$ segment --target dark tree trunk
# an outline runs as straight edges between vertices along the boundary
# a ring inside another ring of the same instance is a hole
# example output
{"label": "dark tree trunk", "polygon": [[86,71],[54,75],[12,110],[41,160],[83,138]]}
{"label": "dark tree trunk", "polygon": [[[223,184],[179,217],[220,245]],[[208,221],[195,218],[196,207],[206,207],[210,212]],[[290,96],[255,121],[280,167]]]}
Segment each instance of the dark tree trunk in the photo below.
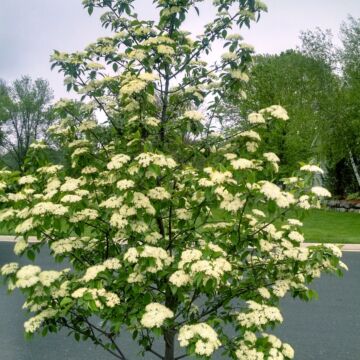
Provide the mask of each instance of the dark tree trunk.
{"label": "dark tree trunk", "polygon": [[175,331],[173,330],[167,330],[164,335],[165,345],[165,355],[164,360],[174,360],[175,358],[174,343],[175,335]]}

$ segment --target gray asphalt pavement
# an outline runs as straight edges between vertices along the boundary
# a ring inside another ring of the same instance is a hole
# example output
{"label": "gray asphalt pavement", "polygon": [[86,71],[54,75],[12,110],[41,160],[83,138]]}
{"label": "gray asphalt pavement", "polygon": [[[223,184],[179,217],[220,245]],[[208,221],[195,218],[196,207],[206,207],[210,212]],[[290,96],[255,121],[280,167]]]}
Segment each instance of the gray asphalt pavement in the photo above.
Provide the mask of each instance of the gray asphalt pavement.
{"label": "gray asphalt pavement", "polygon": [[[283,325],[278,328],[275,332],[282,340],[288,342],[295,348],[296,353],[295,360],[360,360],[360,253],[344,253],[344,261],[349,267],[349,272],[341,279],[335,277],[325,276],[314,284],[314,288],[319,294],[319,300],[306,303],[291,299],[284,299],[281,308],[285,320]],[[110,360],[114,358],[89,343],[78,343],[68,337],[66,332],[45,337],[37,337],[30,341],[25,341],[23,334],[23,323],[26,319],[27,314],[22,311],[23,297],[18,293],[8,296],[5,287],[0,287],[0,360]],[[13,243],[0,243],[0,266],[5,263],[18,260],[12,253]],[[130,360],[136,360],[141,359],[136,354],[130,340],[125,337],[122,342],[123,348]],[[44,269],[54,268],[51,258],[45,253],[39,256],[36,262]],[[151,360],[156,359],[150,355],[145,358]],[[221,354],[216,360],[222,359]]]}

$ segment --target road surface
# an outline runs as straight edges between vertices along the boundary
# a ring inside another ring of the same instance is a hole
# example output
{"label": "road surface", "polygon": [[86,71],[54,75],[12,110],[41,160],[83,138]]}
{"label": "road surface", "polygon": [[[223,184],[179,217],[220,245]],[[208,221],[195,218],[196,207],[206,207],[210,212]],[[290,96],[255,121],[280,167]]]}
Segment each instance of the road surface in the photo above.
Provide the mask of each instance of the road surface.
{"label": "road surface", "polygon": [[[284,317],[284,324],[276,330],[276,334],[284,341],[289,342],[295,349],[296,353],[295,360],[360,360],[360,252],[344,253],[344,261],[349,267],[349,272],[341,279],[327,275],[315,282],[314,287],[319,292],[319,300],[306,303],[291,299],[285,299],[281,306],[282,313]],[[3,285],[0,289],[0,360],[109,360],[114,359],[111,355],[107,355],[103,350],[95,348],[90,342],[82,343],[77,343],[64,332],[43,338],[39,336],[30,341],[25,341],[23,334],[23,323],[26,319],[27,314],[22,311],[23,297],[18,293],[8,296]],[[18,260],[12,252],[13,243],[4,242],[0,244],[0,266],[5,263]],[[130,360],[137,360],[142,358],[137,356],[130,340],[124,337],[122,346]],[[36,261],[42,268],[47,269],[55,268],[47,254],[41,254]],[[146,359],[150,360],[157,359],[147,354]],[[213,359],[220,360],[220,355]]]}

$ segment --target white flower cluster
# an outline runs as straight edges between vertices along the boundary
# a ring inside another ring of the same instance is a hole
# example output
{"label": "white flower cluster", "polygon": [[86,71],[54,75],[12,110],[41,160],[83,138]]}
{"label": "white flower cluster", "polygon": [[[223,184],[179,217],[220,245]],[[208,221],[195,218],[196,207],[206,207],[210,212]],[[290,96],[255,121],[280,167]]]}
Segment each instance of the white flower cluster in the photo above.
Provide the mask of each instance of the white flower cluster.
{"label": "white flower cluster", "polygon": [[16,273],[19,267],[19,264],[14,262],[10,263],[9,263],[2,266],[0,270],[1,275],[5,276],[10,275]]}
{"label": "white flower cluster", "polygon": [[255,348],[249,345],[244,341],[240,341],[238,345],[238,349],[236,351],[236,355],[239,360],[264,360],[265,356],[263,352],[259,351]]}
{"label": "white flower cluster", "polygon": [[145,312],[142,317],[140,321],[141,325],[146,328],[148,328],[161,327],[166,319],[170,319],[174,317],[174,312],[169,309],[165,306],[159,303],[149,303],[145,308]]}
{"label": "white flower cluster", "polygon": [[253,130],[249,130],[247,131],[243,131],[238,135],[241,137],[245,137],[255,141],[261,141],[261,138],[259,134]]}
{"label": "white flower cluster", "polygon": [[185,271],[181,270],[177,270],[170,276],[169,281],[169,282],[177,287],[180,287],[185,286],[191,283],[191,277]]}
{"label": "white flower cluster", "polygon": [[211,356],[215,350],[216,350],[221,346],[221,342],[219,341],[217,333],[206,323],[200,323],[192,325],[186,325],[180,328],[178,338],[181,347],[187,347],[190,343],[195,341],[195,354],[202,356]]}
{"label": "white flower cluster", "polygon": [[74,291],[71,295],[74,299],[78,299],[83,297],[86,294],[91,294],[92,298],[94,301],[97,308],[102,309],[103,309],[103,301],[107,307],[112,308],[120,304],[120,299],[118,295],[112,292],[109,292],[104,289],[105,288],[97,289],[81,287]]}
{"label": "white flower cluster", "polygon": [[51,202],[42,202],[38,203],[33,207],[31,211],[32,215],[35,215],[42,216],[50,214],[51,215],[61,216],[65,215],[68,211],[68,208],[60,204],[55,204]]}
{"label": "white flower cluster", "polygon": [[165,188],[161,187],[156,187],[154,188],[149,190],[148,195],[150,199],[159,200],[167,200],[171,198],[171,195]]}
{"label": "white flower cluster", "polygon": [[84,275],[80,280],[81,281],[88,282],[95,279],[98,275],[99,273],[104,271],[107,270],[117,270],[121,268],[121,264],[119,260],[116,258],[109,258],[102,264],[95,265],[88,268],[87,269]]}
{"label": "white flower cluster", "polygon": [[315,165],[304,165],[299,169],[302,171],[310,172],[315,173],[324,174],[324,171],[319,167]]}
{"label": "white flower cluster", "polygon": [[39,276],[39,275],[41,271],[41,268],[37,266],[31,265],[26,265],[21,268],[21,269],[17,271],[16,276],[17,280],[15,284],[16,287],[21,288],[26,288],[31,287],[40,281]]}
{"label": "white flower cluster", "polygon": [[36,227],[36,223],[33,218],[28,218],[23,222],[16,226],[15,231],[16,234],[23,234],[31,230],[35,227]]}
{"label": "white flower cluster", "polygon": [[107,164],[107,168],[110,170],[117,170],[121,168],[127,163],[131,160],[130,157],[124,154],[117,154],[111,158],[111,161]]}
{"label": "white flower cluster", "polygon": [[301,243],[304,242],[304,236],[300,233],[296,231],[291,231],[288,235],[289,239],[290,239],[297,242]]}
{"label": "white flower cluster", "polygon": [[266,181],[262,181],[261,184],[260,192],[265,195],[266,199],[267,198],[275,201],[277,205],[281,208],[286,208],[295,203],[296,201],[294,197],[291,193],[283,191],[276,185],[270,182]]}
{"label": "white flower cluster", "polygon": [[[181,259],[178,264],[179,271],[175,272],[171,277],[171,283],[176,286],[180,286],[187,285],[191,280],[197,273],[203,273],[205,277],[209,278],[210,277],[218,281],[218,283],[226,272],[230,272],[232,268],[231,264],[223,257],[217,257],[216,259],[206,260],[201,260],[202,254],[201,250],[194,249],[189,249],[182,252]],[[189,272],[190,278],[185,271],[185,270]]]}
{"label": "white flower cluster", "polygon": [[27,175],[27,176],[20,177],[18,181],[19,185],[31,184],[35,182],[36,180],[37,182],[37,178],[31,175]]}
{"label": "white flower cluster", "polygon": [[258,328],[262,328],[270,322],[276,322],[280,323],[284,320],[278,308],[270,306],[264,304],[260,304],[250,300],[247,303],[249,310],[248,312],[238,313],[237,320],[239,321],[240,325],[246,328],[256,327]]}
{"label": "white flower cluster", "polygon": [[75,223],[87,220],[94,220],[98,218],[99,214],[95,209],[86,209],[76,212],[71,216],[70,221],[70,222]]}
{"label": "white flower cluster", "polygon": [[55,174],[64,168],[63,167],[62,165],[49,165],[51,166],[47,166],[41,167],[36,171],[42,174]]}
{"label": "white flower cluster", "polygon": [[322,197],[331,197],[331,194],[327,189],[320,186],[315,186],[311,188],[311,192],[317,196]]}
{"label": "white flower cluster", "polygon": [[71,192],[76,190],[83,184],[83,180],[81,179],[77,179],[69,177],[67,177],[66,176],[65,181],[62,185],[61,184],[60,191],[67,192]]}
{"label": "white flower cluster", "polygon": [[45,309],[37,315],[31,318],[27,321],[24,324],[25,332],[28,333],[33,333],[38,330],[44,321],[57,315],[57,310],[53,309]]}
{"label": "white flower cluster", "polygon": [[262,114],[258,113],[252,113],[248,115],[248,120],[250,124],[261,124],[265,123],[265,120]]}
{"label": "white flower cluster", "polygon": [[333,244],[324,244],[323,246],[331,251],[336,257],[341,258],[342,256],[342,252],[339,247]]}
{"label": "white flower cluster", "polygon": [[138,249],[133,247],[127,250],[124,256],[124,260],[134,264],[138,263],[140,258],[154,258],[155,262],[154,266],[148,266],[146,270],[151,273],[155,273],[161,270],[165,267],[170,265],[173,261],[173,258],[163,248],[151,246],[146,244],[142,249]]}
{"label": "white flower cluster", "polygon": [[223,187],[219,187],[215,189],[215,193],[219,196],[221,200],[220,204],[220,208],[230,212],[236,212],[243,207],[243,206],[245,202],[241,198],[241,194],[237,194],[233,195],[227,190]]}
{"label": "white flower cluster", "polygon": [[243,158],[238,158],[240,159],[235,159],[230,161],[230,162],[232,166],[235,170],[254,169],[255,167],[254,161]]}
{"label": "white flower cluster", "polygon": [[89,242],[90,238],[88,237],[80,237],[82,238],[74,237],[68,237],[70,238],[60,239],[52,243],[51,242],[50,248],[56,256],[57,255],[63,255],[63,254],[72,252],[73,250],[82,248],[87,245],[84,244],[90,243]]}
{"label": "white flower cluster", "polygon": [[208,174],[210,178],[210,182],[213,183],[209,186],[216,184],[222,184],[227,183],[232,184],[236,184],[236,182],[233,178],[233,174],[229,171],[225,171],[223,172],[215,170],[210,167],[204,168],[204,172]]}
{"label": "white flower cluster", "polygon": [[194,121],[198,121],[198,122],[202,121],[203,117],[202,113],[197,111],[189,110],[191,111],[186,111],[183,116],[183,117]]}
{"label": "white flower cluster", "polygon": [[48,287],[61,277],[64,272],[65,271],[60,271],[62,272],[50,270],[48,271],[42,271],[39,275],[39,280],[42,285],[46,287]]}
{"label": "white flower cluster", "polygon": [[120,90],[120,94],[124,96],[124,95],[131,96],[131,95],[139,93],[144,90],[147,86],[147,82],[138,78],[135,78],[125,83],[124,84],[121,88]]}
{"label": "white flower cluster", "polygon": [[295,247],[291,248],[284,250],[283,254],[288,258],[295,260],[301,261],[305,261],[308,259],[309,253],[309,249],[304,247]]}
{"label": "white flower cluster", "polygon": [[116,185],[119,190],[126,190],[134,187],[135,185],[134,181],[126,179],[122,179],[124,180],[119,180]]}
{"label": "white flower cluster", "polygon": [[142,153],[135,158],[135,160],[137,160],[141,167],[147,167],[151,164],[158,165],[156,166],[162,167],[166,167],[170,169],[174,169],[177,165],[175,161],[170,157],[164,156],[164,155],[147,152],[148,153]]}
{"label": "white flower cluster", "polygon": [[289,117],[286,110],[281,106],[279,105],[273,105],[269,107],[261,110],[260,112],[261,114],[266,113],[270,114],[273,117],[277,119],[285,121],[289,119]]}
{"label": "white flower cluster", "polygon": [[15,255],[19,255],[23,253],[25,249],[27,249],[29,245],[27,241],[23,238],[21,238],[17,240],[15,245],[14,247],[14,251]]}
{"label": "white flower cluster", "polygon": [[192,217],[192,212],[189,210],[185,208],[178,208],[180,209],[176,209],[175,212],[176,218],[180,220],[190,220]]}

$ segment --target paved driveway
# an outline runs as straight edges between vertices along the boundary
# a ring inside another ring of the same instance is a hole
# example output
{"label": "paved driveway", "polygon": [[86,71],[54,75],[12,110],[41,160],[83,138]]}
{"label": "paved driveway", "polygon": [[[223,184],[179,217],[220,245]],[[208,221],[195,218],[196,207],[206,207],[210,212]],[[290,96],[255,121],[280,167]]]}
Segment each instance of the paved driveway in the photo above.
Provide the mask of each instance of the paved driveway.
{"label": "paved driveway", "polygon": [[[284,316],[285,323],[275,331],[283,340],[292,344],[296,351],[296,360],[360,360],[360,253],[344,253],[344,259],[350,270],[343,279],[327,276],[316,282],[314,288],[318,291],[320,299],[309,303],[305,303],[291,299],[285,299],[282,304],[282,312]],[[95,348],[91,343],[77,343],[64,332],[56,335],[50,335],[44,338],[38,337],[30,341],[25,341],[23,335],[23,323],[26,317],[21,308],[23,301],[22,296],[18,293],[8,296],[4,287],[0,287],[0,360],[109,360],[114,358]],[[18,260],[12,253],[13,243],[0,243],[0,266],[4,263]],[[40,266],[45,269],[54,268],[50,257],[46,254],[41,254],[37,261]],[[131,349],[131,342],[126,337],[123,341],[125,351],[130,360],[137,360],[136,352]],[[153,356],[147,355],[145,359],[154,360]],[[218,355],[217,360],[222,358]]]}

